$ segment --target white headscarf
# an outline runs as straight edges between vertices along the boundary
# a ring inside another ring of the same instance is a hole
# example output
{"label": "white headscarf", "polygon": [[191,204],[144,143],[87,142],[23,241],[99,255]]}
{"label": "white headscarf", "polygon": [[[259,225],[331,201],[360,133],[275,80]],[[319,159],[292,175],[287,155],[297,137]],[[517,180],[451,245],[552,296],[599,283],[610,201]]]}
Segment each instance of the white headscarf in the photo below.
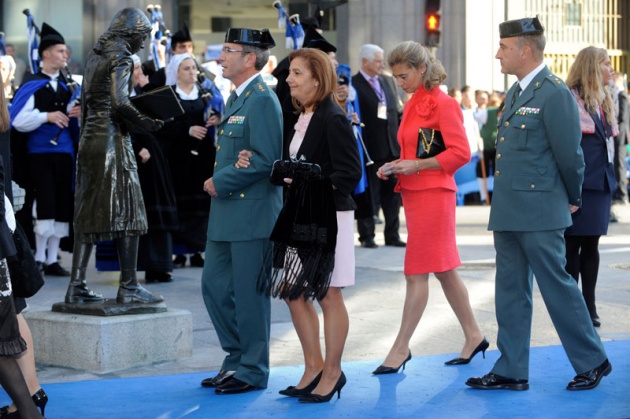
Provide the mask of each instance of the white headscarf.
{"label": "white headscarf", "polygon": [[168,65],[167,66],[165,71],[166,75],[166,85],[171,86],[177,84],[178,78],[178,70],[181,64],[184,60],[189,58],[193,59],[193,56],[189,53],[184,53],[178,54],[172,56]]}

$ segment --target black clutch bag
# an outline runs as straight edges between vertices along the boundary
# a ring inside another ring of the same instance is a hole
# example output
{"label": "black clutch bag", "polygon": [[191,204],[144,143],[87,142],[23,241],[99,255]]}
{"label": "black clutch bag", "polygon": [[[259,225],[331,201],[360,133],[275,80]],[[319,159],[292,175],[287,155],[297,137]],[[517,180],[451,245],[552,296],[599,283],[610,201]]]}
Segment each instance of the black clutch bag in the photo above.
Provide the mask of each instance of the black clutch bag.
{"label": "black clutch bag", "polygon": [[418,140],[416,157],[420,159],[424,159],[437,156],[437,155],[446,150],[441,132],[437,130],[425,128],[420,128],[418,134]]}
{"label": "black clutch bag", "polygon": [[295,181],[307,181],[318,180],[322,178],[321,167],[317,164],[294,160],[276,160],[273,165],[270,180],[272,184],[280,186],[288,186],[284,181],[285,178],[289,178]]}

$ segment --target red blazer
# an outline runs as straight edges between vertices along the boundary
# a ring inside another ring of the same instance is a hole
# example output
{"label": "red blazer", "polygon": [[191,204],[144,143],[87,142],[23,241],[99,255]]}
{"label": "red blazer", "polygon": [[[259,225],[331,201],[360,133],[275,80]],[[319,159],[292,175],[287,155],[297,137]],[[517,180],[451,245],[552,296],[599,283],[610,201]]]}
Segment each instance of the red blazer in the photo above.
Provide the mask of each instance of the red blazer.
{"label": "red blazer", "polygon": [[412,175],[397,175],[398,179],[397,192],[402,189],[421,190],[432,188],[444,188],[456,191],[457,187],[453,175],[461,167],[471,160],[471,152],[463,124],[463,115],[461,109],[455,100],[436,87],[429,92],[421,85],[409,101],[405,105],[402,120],[398,132],[398,141],[401,147],[401,159],[416,159],[419,128],[435,129],[441,131],[446,149],[436,157],[442,168],[441,170],[424,170]]}

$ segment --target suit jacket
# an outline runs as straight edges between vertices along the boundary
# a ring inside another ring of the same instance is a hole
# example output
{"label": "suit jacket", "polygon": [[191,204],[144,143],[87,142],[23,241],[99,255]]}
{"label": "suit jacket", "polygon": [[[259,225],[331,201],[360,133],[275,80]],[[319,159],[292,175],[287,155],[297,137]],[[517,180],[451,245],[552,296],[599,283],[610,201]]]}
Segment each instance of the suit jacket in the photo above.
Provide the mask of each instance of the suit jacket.
{"label": "suit jacket", "polygon": [[618,95],[618,101],[619,109],[617,115],[617,119],[619,130],[619,134],[617,140],[623,144],[628,144],[628,137],[630,129],[630,106],[628,102],[628,94],[624,91],[620,91]]}
{"label": "suit jacket", "polygon": [[[361,178],[362,170],[356,140],[350,123],[341,107],[328,97],[316,108],[309,124],[302,143],[297,154],[298,159],[303,156],[307,162],[320,164],[324,175],[330,177],[332,184],[336,188],[333,193],[337,211],[355,210],[356,205],[351,196],[354,189]],[[285,157],[289,156],[288,148],[295,132],[293,129],[287,136],[285,152]]]}
{"label": "suit jacket", "polygon": [[396,93],[395,85],[392,78],[382,75],[378,76],[380,82],[387,101],[387,119],[380,119],[377,115],[379,100],[377,95],[370,84],[360,72],[352,77],[352,84],[356,90],[361,111],[361,119],[365,126],[363,130],[363,139],[369,154],[373,160],[378,162],[389,161],[399,158],[400,154],[400,148],[397,141],[397,134],[402,108]]}
{"label": "suit jacket", "polygon": [[[213,178],[218,197],[212,199],[208,229],[208,239],[215,241],[240,241],[269,238],[282,205],[281,188],[271,184],[269,178],[273,162],[282,157],[282,115],[279,102],[276,96],[263,81],[261,76],[254,78],[225,114],[224,119],[218,127],[217,149],[215,167]],[[253,153],[250,166],[244,169],[236,169],[234,165],[238,159],[238,153],[245,148]]]}
{"label": "suit jacket", "polygon": [[493,200],[490,214],[489,229],[496,231],[540,231],[566,228],[571,225],[570,204],[579,206],[581,202],[581,189],[584,173],[584,157],[579,145],[582,137],[577,106],[573,97],[563,81],[553,74],[546,66],[534,78],[524,91],[512,102],[516,89],[516,83],[508,92],[503,113],[499,121],[497,140],[497,151],[495,167]]}
{"label": "suit jacket", "polygon": [[606,137],[611,137],[612,127],[608,122],[605,131],[603,122],[597,114],[591,114],[591,117],[595,123],[595,133],[583,133],[580,145],[584,155],[585,164],[584,179],[582,189],[614,192],[616,188],[616,183],[613,163],[608,161],[608,154],[606,142]]}

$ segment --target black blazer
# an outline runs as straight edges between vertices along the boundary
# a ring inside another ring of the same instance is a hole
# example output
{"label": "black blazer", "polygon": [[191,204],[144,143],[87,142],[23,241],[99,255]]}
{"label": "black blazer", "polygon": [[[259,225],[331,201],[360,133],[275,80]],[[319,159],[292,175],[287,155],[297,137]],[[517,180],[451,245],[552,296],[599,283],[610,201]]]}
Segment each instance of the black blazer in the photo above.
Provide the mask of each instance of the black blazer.
{"label": "black blazer", "polygon": [[[307,162],[320,164],[324,175],[330,177],[332,183],[335,188],[334,195],[336,210],[341,211],[354,210],[356,205],[351,196],[354,189],[360,180],[362,173],[357,143],[350,123],[341,107],[330,97],[321,102],[315,110],[297,154],[298,159],[303,155]],[[289,146],[295,132],[294,128],[289,132],[285,132],[285,148],[284,152],[285,158],[289,158]]]}
{"label": "black blazer", "polygon": [[379,100],[373,88],[360,72],[352,77],[352,84],[357,92],[361,114],[361,120],[365,125],[362,131],[365,144],[371,158],[378,162],[391,161],[400,157],[400,147],[397,140],[397,134],[402,110],[396,92],[395,84],[392,78],[382,75],[378,76],[387,101],[387,119],[380,119],[377,115]]}

